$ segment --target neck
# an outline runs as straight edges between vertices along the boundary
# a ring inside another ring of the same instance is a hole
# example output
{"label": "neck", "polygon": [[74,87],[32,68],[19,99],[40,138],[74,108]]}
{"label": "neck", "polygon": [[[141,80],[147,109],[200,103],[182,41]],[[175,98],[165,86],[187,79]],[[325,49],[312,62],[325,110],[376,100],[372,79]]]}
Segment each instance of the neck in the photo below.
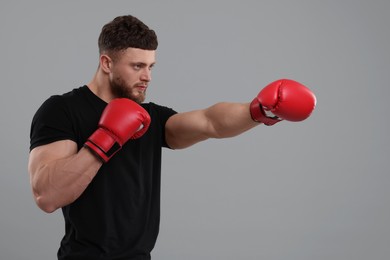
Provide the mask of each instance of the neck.
{"label": "neck", "polygon": [[98,70],[95,74],[91,81],[87,84],[88,88],[97,96],[104,101],[108,103],[114,98],[110,90],[108,78],[106,77]]}

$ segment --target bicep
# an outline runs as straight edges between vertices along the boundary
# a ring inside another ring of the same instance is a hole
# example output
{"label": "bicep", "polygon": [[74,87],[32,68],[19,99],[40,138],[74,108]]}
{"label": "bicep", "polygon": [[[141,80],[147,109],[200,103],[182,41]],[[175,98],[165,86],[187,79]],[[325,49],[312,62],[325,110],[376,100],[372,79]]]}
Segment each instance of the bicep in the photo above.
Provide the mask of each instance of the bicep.
{"label": "bicep", "polygon": [[194,144],[207,139],[211,137],[213,132],[212,126],[209,121],[206,114],[206,110],[197,110],[195,111],[180,113],[176,114],[170,117],[167,122],[165,128],[165,133],[167,144],[173,149],[182,149],[190,146]]}
{"label": "bicep", "polygon": [[29,155],[28,170],[32,178],[38,170],[45,165],[53,161],[66,158],[71,156],[77,153],[77,145],[74,141],[68,140],[62,140],[58,141],[44,145],[36,147],[37,148],[32,149]]}

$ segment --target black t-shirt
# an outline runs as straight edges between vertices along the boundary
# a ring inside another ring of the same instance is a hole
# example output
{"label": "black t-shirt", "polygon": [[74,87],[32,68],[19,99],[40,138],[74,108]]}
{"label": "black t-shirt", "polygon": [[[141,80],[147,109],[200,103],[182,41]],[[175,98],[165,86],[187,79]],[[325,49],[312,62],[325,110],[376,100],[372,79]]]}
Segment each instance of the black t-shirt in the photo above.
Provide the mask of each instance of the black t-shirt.
{"label": "black t-shirt", "polygon": [[[62,208],[65,224],[65,233],[58,251],[58,259],[150,259],[150,253],[155,244],[159,230],[160,214],[160,199],[161,157],[162,147],[168,147],[165,141],[165,124],[169,117],[176,113],[174,110],[153,103],[141,104],[147,110],[151,117],[151,123],[149,129],[141,138],[128,141],[118,153],[114,155],[108,163],[103,164],[95,177],[80,197],[74,202]],[[79,150],[83,146],[88,137],[95,131],[102,112],[107,104],[91,92],[87,86],[83,86],[63,95],[52,96],[43,103],[36,113],[32,121],[30,150],[38,146],[61,140],[72,140],[77,143]]]}

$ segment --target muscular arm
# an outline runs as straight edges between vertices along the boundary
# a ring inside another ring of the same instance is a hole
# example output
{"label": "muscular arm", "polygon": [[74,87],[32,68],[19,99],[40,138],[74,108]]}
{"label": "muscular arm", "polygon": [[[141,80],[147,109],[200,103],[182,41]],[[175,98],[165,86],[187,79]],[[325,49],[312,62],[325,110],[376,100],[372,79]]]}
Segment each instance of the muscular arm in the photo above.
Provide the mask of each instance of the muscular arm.
{"label": "muscular arm", "polygon": [[222,103],[218,103],[206,109],[176,114],[169,118],[166,124],[166,139],[169,146],[174,149],[182,149],[209,138],[226,138],[238,135],[260,124],[253,121],[250,114],[249,103],[230,103],[224,102]]}
{"label": "muscular arm", "polygon": [[94,177],[103,163],[87,149],[83,147],[78,153],[76,143],[69,140],[62,140],[34,148],[30,153],[28,168],[33,194],[36,202],[39,207],[46,212],[52,212],[61,207],[69,204],[78,198],[86,188]]}

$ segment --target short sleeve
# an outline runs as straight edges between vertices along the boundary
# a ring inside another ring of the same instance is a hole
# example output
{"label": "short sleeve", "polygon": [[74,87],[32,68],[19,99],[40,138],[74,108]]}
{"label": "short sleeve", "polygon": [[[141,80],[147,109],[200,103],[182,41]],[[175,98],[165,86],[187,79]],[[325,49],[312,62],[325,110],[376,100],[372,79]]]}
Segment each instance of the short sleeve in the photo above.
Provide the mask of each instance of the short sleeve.
{"label": "short sleeve", "polygon": [[44,145],[53,142],[61,140],[67,140],[67,139],[76,141],[75,133],[74,133],[70,115],[66,105],[62,97],[60,96],[52,96],[43,103],[37,111],[34,116],[32,120],[30,132],[30,151],[34,148],[38,146]]}
{"label": "short sleeve", "polygon": [[156,117],[158,120],[161,127],[161,134],[162,146],[166,148],[170,148],[167,143],[165,137],[165,126],[168,119],[175,114],[177,114],[177,111],[176,111],[171,108],[164,106],[158,105],[154,103],[150,102],[151,109],[152,110],[148,112],[154,111],[156,113]]}

